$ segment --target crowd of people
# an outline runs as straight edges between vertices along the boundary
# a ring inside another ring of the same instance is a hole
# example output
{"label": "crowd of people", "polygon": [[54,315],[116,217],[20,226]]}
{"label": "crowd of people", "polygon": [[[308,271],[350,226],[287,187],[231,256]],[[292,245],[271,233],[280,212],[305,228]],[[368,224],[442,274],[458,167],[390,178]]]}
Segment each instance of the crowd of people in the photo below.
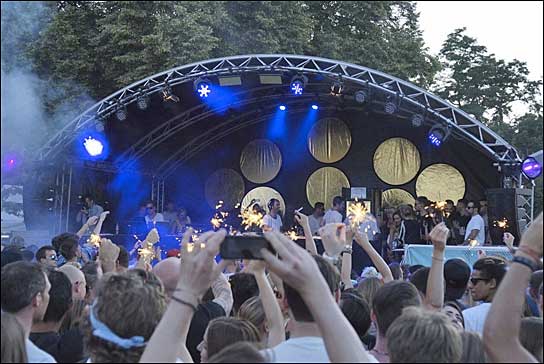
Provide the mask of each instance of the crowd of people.
{"label": "crowd of people", "polygon": [[[270,200],[264,222],[264,235],[275,251],[261,250],[263,260],[220,261],[217,256],[227,233],[224,229],[195,235],[186,212],[182,215],[184,230],[178,254],[151,263],[144,254],[139,254],[133,267],[130,263],[131,252],[98,235],[109,213],[89,202],[85,222],[77,233],[63,233],[53,238],[50,245],[43,246],[31,257],[23,256],[19,247],[2,247],[1,297],[2,319],[2,362],[378,362],[542,362],[542,256],[543,250],[542,213],[535,219],[522,237],[512,260],[482,254],[472,267],[461,259],[445,259],[445,246],[451,242],[486,239],[482,203],[459,201],[457,208],[449,200],[441,219],[426,199],[418,198],[414,209],[406,205],[375,219],[370,215],[356,227],[345,214],[345,203],[339,196],[328,211],[319,203],[309,217],[297,210],[294,217],[304,234],[303,247],[283,234],[279,200]],[[371,242],[386,231],[388,246],[393,248],[413,239],[428,241],[433,245],[431,266],[405,266],[388,260]],[[352,257],[354,246],[363,249],[371,261],[356,281],[352,278]],[[180,215],[172,204],[161,215],[150,202],[146,207],[146,215],[153,221],[166,218],[180,220]],[[140,246],[157,243],[156,231],[152,230]],[[97,242],[79,241],[90,232],[99,237]],[[320,235],[323,253],[318,253],[315,235]]]}

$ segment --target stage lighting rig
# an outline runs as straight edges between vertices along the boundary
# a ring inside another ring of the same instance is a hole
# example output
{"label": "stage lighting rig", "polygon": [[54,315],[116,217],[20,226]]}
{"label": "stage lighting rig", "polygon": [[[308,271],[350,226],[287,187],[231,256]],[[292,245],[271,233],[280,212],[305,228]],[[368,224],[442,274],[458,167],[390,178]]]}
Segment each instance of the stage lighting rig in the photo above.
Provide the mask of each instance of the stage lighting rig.
{"label": "stage lighting rig", "polygon": [[293,95],[297,96],[301,96],[304,92],[308,79],[305,75],[296,75],[291,79],[290,86],[290,90]]}
{"label": "stage lighting rig", "polygon": [[525,158],[521,165],[521,169],[523,173],[527,178],[531,179],[535,179],[539,177],[542,173],[542,150],[535,153]]}
{"label": "stage lighting rig", "polygon": [[169,86],[167,86],[161,91],[164,103],[165,102],[169,101],[174,102],[180,102],[180,98],[174,94]]}
{"label": "stage lighting rig", "polygon": [[198,94],[200,98],[207,98],[212,92],[212,85],[210,81],[208,79],[204,78],[198,78],[198,79],[194,81],[194,89]]}
{"label": "stage lighting rig", "polygon": [[413,115],[411,119],[411,123],[413,127],[417,128],[422,126],[424,122],[424,116],[421,114],[417,113]]}
{"label": "stage lighting rig", "polygon": [[120,121],[124,121],[126,120],[128,115],[126,107],[124,105],[120,105],[117,110],[115,114],[117,119]]}
{"label": "stage lighting rig", "polygon": [[361,91],[357,91],[354,96],[356,102],[361,104],[366,102],[367,100],[368,102],[368,92],[364,90],[359,90]]}
{"label": "stage lighting rig", "polygon": [[429,131],[428,135],[428,139],[431,144],[436,147],[441,147],[442,143],[446,141],[449,135],[449,130],[441,126],[435,126]]}
{"label": "stage lighting rig", "polygon": [[137,105],[138,109],[142,110],[142,111],[146,110],[149,106],[150,104],[150,100],[148,96],[147,95],[143,95],[137,98]]}
{"label": "stage lighting rig", "polygon": [[396,100],[396,98],[392,96],[388,96],[384,105],[384,112],[391,115],[397,112],[398,108]]}
{"label": "stage lighting rig", "polygon": [[330,90],[331,90],[330,94],[333,96],[335,96],[339,97],[342,95],[344,88],[344,86],[342,82],[340,81],[335,81],[331,86]]}
{"label": "stage lighting rig", "polygon": [[96,139],[91,136],[90,136],[86,138],[83,142],[85,149],[89,155],[89,156],[94,157],[96,157],[102,154],[104,147],[101,141],[100,141]]}

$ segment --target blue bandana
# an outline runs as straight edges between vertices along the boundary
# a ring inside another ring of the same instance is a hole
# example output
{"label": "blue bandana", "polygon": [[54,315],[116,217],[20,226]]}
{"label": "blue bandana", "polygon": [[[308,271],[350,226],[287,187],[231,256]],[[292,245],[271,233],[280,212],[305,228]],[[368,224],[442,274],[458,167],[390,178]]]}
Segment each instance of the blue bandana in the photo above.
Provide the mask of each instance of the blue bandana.
{"label": "blue bandana", "polygon": [[129,349],[133,347],[141,347],[147,344],[142,336],[135,336],[128,339],[121,338],[117,335],[106,325],[97,319],[94,313],[95,303],[92,304],[90,311],[90,321],[93,328],[93,335],[102,339],[113,343],[125,349]]}

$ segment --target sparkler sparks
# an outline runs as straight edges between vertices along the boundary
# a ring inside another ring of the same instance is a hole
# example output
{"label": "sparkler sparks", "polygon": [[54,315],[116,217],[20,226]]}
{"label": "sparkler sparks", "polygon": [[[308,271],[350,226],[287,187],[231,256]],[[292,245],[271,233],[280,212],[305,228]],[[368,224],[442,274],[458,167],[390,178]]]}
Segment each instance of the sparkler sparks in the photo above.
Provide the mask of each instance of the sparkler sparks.
{"label": "sparkler sparks", "polygon": [[502,218],[504,219],[494,221],[493,224],[493,226],[498,227],[504,230],[505,230],[509,227],[508,222],[509,221],[505,218]]}
{"label": "sparkler sparks", "polygon": [[97,234],[91,234],[89,238],[87,239],[87,243],[90,244],[90,245],[98,248],[100,245],[100,236]]}
{"label": "sparkler sparks", "polygon": [[221,210],[224,205],[224,203],[222,200],[218,201],[215,207],[216,211],[210,222],[214,228],[214,229],[218,229],[222,227],[228,228],[227,224],[224,223],[226,218],[228,217],[229,213]]}
{"label": "sparkler sparks", "polygon": [[259,212],[255,212],[251,209],[247,208],[249,209],[242,210],[239,216],[242,218],[242,223],[241,223],[245,228],[247,230],[254,226],[261,228],[264,224],[263,219],[263,214]]}
{"label": "sparkler sparks", "polygon": [[294,229],[290,229],[286,234],[290,239],[294,241],[298,240],[299,237],[296,230]]}
{"label": "sparkler sparks", "polygon": [[358,227],[367,217],[368,211],[364,204],[356,201],[356,203],[352,204],[349,205],[348,210],[348,218],[353,228],[354,227]]}

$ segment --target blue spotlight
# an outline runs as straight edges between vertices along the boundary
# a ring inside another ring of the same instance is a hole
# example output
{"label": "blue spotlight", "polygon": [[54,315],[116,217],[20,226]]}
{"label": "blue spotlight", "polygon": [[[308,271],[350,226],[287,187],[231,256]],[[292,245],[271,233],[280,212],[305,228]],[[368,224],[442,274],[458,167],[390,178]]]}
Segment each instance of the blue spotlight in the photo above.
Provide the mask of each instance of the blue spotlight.
{"label": "blue spotlight", "polygon": [[200,78],[195,81],[194,86],[195,90],[199,95],[200,98],[206,98],[210,95],[212,91],[211,87],[211,83],[208,79],[204,79]]}
{"label": "blue spotlight", "polygon": [[287,109],[285,105],[280,105],[279,108],[279,110],[284,111]]}
{"label": "blue spotlight", "polygon": [[539,163],[535,157],[529,156],[522,163],[522,170],[525,175],[530,179],[535,179],[541,175],[542,173],[542,167],[541,163]]}
{"label": "blue spotlight", "polygon": [[89,155],[89,156],[93,157],[97,157],[101,155],[103,151],[104,147],[104,146],[101,141],[100,141],[96,139],[91,136],[85,138],[83,142],[85,149]]}
{"label": "blue spotlight", "polygon": [[312,104],[311,107],[313,110],[318,110],[319,108],[320,107],[316,104]]}
{"label": "blue spotlight", "polygon": [[290,85],[290,89],[292,93],[296,96],[301,96],[304,92],[305,87],[307,83],[307,77],[303,75],[295,75],[291,80]]}
{"label": "blue spotlight", "polygon": [[438,127],[434,127],[429,131],[428,135],[428,139],[432,145],[436,147],[440,147],[443,142],[445,141],[446,137],[446,133],[442,128]]}

